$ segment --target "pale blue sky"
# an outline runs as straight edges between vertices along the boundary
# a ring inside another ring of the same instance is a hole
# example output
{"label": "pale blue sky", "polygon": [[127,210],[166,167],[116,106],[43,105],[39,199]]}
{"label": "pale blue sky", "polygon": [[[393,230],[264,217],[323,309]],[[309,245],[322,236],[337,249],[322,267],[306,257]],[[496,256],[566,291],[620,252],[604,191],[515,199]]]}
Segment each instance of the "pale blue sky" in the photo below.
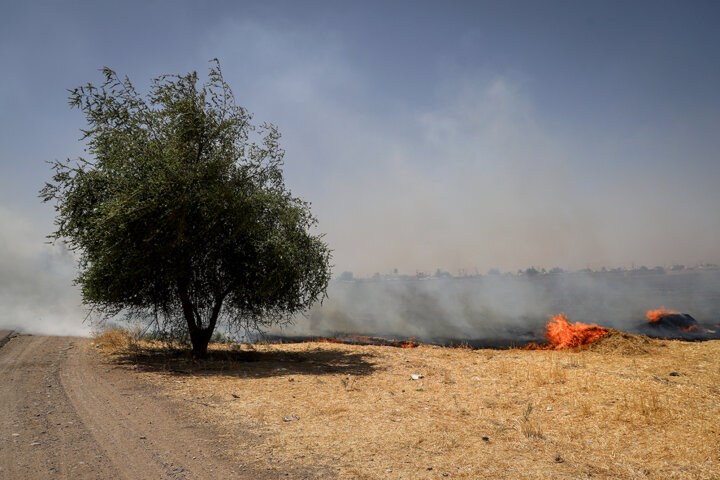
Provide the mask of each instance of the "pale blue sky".
{"label": "pale blue sky", "polygon": [[161,73],[207,72],[207,60],[218,57],[240,104],[249,108],[258,120],[276,122],[284,136],[287,182],[295,194],[310,200],[335,255],[336,270],[361,273],[445,269],[514,270],[532,265],[570,268],[720,262],[720,188],[720,51],[720,5],[716,2],[501,1],[493,2],[69,2],[4,2],[0,19],[0,216],[2,222],[0,262],[7,271],[42,272],[49,263],[36,263],[43,235],[51,230],[51,207],[39,203],[36,192],[51,173],[43,161],[79,155],[82,114],[67,107],[66,90],[87,82],[101,82],[98,67],[109,66],[142,86]]}

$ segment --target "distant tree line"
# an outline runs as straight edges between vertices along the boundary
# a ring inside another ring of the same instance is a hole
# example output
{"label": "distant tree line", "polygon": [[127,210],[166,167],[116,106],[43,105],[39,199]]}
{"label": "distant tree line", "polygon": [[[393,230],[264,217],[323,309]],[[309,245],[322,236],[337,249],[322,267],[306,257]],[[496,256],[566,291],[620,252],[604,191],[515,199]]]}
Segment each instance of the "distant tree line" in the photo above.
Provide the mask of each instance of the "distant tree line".
{"label": "distant tree line", "polygon": [[610,274],[633,275],[644,275],[691,272],[707,272],[720,271],[720,266],[712,263],[705,263],[690,267],[680,264],[674,264],[668,267],[658,266],[652,267],[642,266],[629,268],[621,267],[608,268],[604,266],[598,269],[585,268],[578,270],[566,270],[557,266],[550,268],[531,266],[525,269],[519,269],[515,272],[502,272],[496,268],[489,269],[485,275],[479,273],[469,274],[463,268],[455,275],[446,270],[439,268],[432,274],[417,270],[414,274],[401,274],[396,267],[392,273],[383,274],[377,271],[369,277],[359,277],[351,271],[343,271],[337,279],[343,281],[360,281],[369,280],[374,281],[397,280],[424,280],[455,279],[503,276],[508,277],[525,277],[529,278],[536,277],[581,274],[590,274],[595,275]]}

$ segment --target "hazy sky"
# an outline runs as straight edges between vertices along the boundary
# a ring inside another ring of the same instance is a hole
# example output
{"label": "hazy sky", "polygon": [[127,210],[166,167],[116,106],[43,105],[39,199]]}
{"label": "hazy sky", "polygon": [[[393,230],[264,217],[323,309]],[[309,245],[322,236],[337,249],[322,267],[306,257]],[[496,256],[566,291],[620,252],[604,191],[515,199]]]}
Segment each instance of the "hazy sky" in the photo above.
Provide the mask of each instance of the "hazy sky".
{"label": "hazy sky", "polygon": [[52,227],[52,208],[39,202],[36,193],[51,173],[44,161],[78,156],[83,149],[78,140],[84,116],[67,106],[67,89],[87,82],[100,83],[99,67],[109,66],[144,89],[151,78],[164,73],[207,72],[207,60],[218,57],[238,102],[255,114],[255,120],[278,124],[286,151],[286,181],[295,194],[309,200],[334,252],[335,273],[348,269],[362,275],[399,269],[405,273],[438,268],[484,272],[493,267],[512,271],[532,265],[569,268],[720,262],[720,157],[720,5],[716,2],[503,1],[491,2],[181,2],[80,2],[4,2],[0,19],[0,289],[6,296],[17,278],[67,279],[67,269],[54,264],[67,257],[41,243]]}

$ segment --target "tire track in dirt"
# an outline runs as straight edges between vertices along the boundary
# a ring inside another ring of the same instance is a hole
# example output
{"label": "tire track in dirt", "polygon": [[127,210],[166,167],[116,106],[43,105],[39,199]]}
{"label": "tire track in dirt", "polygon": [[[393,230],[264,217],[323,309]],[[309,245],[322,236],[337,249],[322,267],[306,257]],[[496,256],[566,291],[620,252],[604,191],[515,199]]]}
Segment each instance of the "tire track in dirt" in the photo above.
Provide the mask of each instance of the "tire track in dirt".
{"label": "tire track in dirt", "polygon": [[[219,428],[193,415],[194,411],[180,401],[163,397],[157,388],[141,380],[127,368],[105,363],[100,355],[89,347],[89,340],[81,338],[18,335],[0,347],[0,480],[69,478],[81,480],[106,478],[145,479],[254,479],[261,480],[282,478],[311,479],[333,477],[331,472],[294,465],[271,465],[255,460],[250,449],[256,435],[238,425],[230,430]],[[240,444],[247,445],[247,459],[230,456],[227,441],[242,440]]]}
{"label": "tire track in dirt", "polygon": [[214,436],[200,430],[190,417],[182,421],[172,412],[173,408],[155,395],[153,388],[128,376],[127,372],[112,366],[99,364],[96,357],[85,349],[78,350],[70,357],[60,379],[75,409],[123,476],[134,479],[148,479],[167,478],[178,479],[201,478],[237,478],[241,476],[240,467],[232,468],[230,458],[223,458],[222,447]]}
{"label": "tire track in dirt", "polygon": [[60,383],[59,374],[70,347],[68,340],[58,337],[38,337],[21,335],[12,339],[0,349],[0,478],[8,479],[59,478],[109,478],[118,474],[110,461],[94,439],[74,410]]}

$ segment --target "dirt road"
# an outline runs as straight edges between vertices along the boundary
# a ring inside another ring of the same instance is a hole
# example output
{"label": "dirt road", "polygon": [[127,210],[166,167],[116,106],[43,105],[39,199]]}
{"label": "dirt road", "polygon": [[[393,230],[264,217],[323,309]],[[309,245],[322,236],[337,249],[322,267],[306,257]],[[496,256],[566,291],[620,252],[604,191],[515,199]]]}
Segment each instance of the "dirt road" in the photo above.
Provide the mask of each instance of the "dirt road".
{"label": "dirt road", "polygon": [[0,329],[0,347],[2,347],[14,334],[15,333],[11,330],[4,330]]}
{"label": "dirt road", "polygon": [[182,405],[161,397],[153,387],[140,381],[126,369],[102,363],[101,357],[87,347],[89,339],[19,335],[0,347],[0,479],[64,478],[83,479],[117,478],[136,479],[253,478],[313,478],[312,473],[270,470],[226,455],[227,447],[221,440],[230,434],[243,435],[241,431],[220,431],[183,413]]}

